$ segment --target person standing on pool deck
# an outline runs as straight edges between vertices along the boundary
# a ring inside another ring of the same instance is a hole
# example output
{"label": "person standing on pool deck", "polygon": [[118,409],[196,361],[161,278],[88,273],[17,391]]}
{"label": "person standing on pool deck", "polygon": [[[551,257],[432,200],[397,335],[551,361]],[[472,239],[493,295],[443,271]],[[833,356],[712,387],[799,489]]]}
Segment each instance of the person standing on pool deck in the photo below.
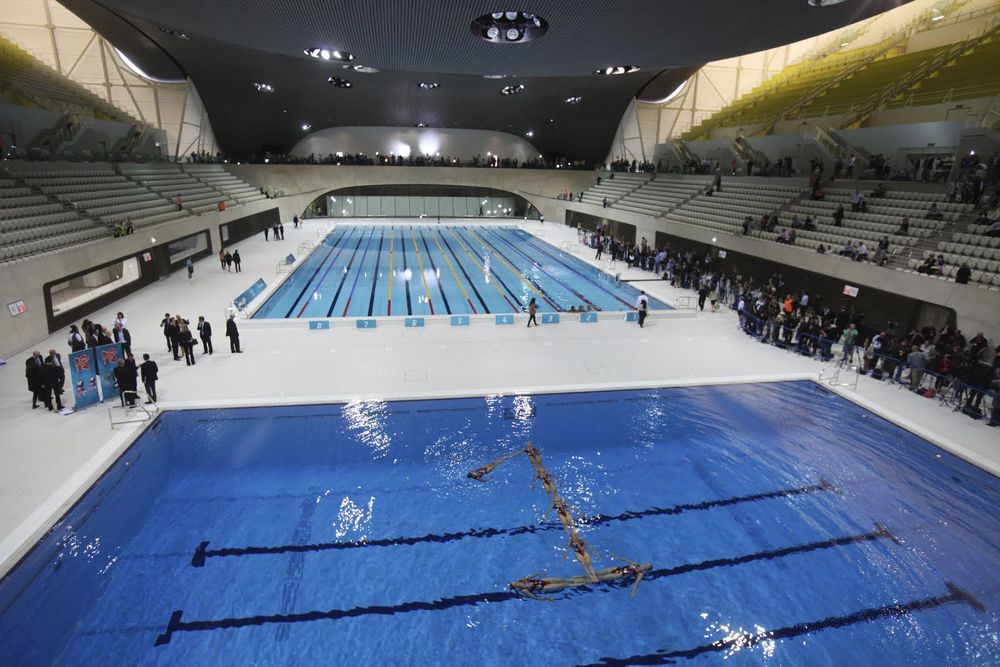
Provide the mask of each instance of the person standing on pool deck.
{"label": "person standing on pool deck", "polygon": [[529,301],[528,308],[528,312],[529,316],[527,325],[530,329],[533,321],[537,327],[538,324],[536,319],[537,307],[536,299],[534,297]]}
{"label": "person standing on pool deck", "polygon": [[646,291],[641,291],[639,296],[637,297],[636,304],[637,311],[641,303],[646,302],[646,303],[648,309],[648,297],[645,292]]}
{"label": "person standing on pool deck", "polygon": [[205,320],[204,316],[199,316],[197,326],[200,339],[203,345],[203,354],[208,353],[210,356],[213,352],[213,347],[211,338],[212,334],[212,329],[210,323]]}
{"label": "person standing on pool deck", "polygon": [[239,334],[237,326],[235,322],[235,315],[231,314],[226,324],[226,336],[230,338],[231,353],[241,353],[239,341]]}
{"label": "person standing on pool deck", "polygon": [[147,404],[156,402],[157,398],[155,385],[158,378],[158,368],[156,363],[150,359],[149,353],[143,355],[144,362],[139,366],[142,381],[147,394]]}
{"label": "person standing on pool deck", "polygon": [[647,300],[640,299],[637,306],[638,321],[640,328],[644,328],[644,322],[648,313],[648,305]]}
{"label": "person standing on pool deck", "polygon": [[194,267],[192,259],[188,258],[186,262],[187,271],[189,280],[193,277]]}
{"label": "person standing on pool deck", "polygon": [[233,251],[232,259],[237,273],[241,272],[241,258],[237,249]]}

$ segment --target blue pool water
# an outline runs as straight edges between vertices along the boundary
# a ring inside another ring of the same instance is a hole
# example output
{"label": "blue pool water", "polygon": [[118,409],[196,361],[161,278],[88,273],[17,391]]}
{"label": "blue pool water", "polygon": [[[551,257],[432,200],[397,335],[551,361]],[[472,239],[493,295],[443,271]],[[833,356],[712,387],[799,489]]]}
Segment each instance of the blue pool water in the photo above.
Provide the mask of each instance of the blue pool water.
{"label": "blue pool water", "polygon": [[[525,665],[719,663],[786,665],[996,665],[1000,651],[997,611],[1000,606],[998,480],[810,382],[165,413],[0,586],[0,642],[4,665],[335,665],[358,664]],[[617,556],[651,563],[653,570],[630,598],[627,585],[596,585],[560,593],[552,603],[516,598],[508,582],[530,575],[573,576],[582,569],[561,551],[567,539],[556,522],[539,522],[549,503],[523,456],[502,464],[486,484],[467,479],[465,473],[529,441],[536,443],[566,500],[583,523],[581,534],[608,568]]]}
{"label": "blue pool water", "polygon": [[[633,310],[640,290],[628,285],[616,283],[611,276],[515,227],[402,225],[382,226],[339,224],[254,313],[254,318],[291,318],[366,317],[396,315],[431,315],[523,312],[531,298],[535,298],[540,311],[557,312],[589,306],[596,311]],[[670,309],[666,305],[650,298],[649,309]]]}

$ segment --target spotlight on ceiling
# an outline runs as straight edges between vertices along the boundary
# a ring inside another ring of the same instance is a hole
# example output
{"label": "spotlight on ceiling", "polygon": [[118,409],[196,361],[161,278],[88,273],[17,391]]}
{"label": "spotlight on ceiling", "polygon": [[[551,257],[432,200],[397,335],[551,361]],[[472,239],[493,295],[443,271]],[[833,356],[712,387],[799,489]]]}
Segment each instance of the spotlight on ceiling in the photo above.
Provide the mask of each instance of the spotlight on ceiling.
{"label": "spotlight on ceiling", "polygon": [[525,88],[524,84],[519,84],[515,85],[510,85],[506,86],[501,89],[501,94],[507,96],[514,95],[522,92]]}
{"label": "spotlight on ceiling", "polygon": [[815,7],[824,7],[839,4],[847,0],[808,0],[808,5]]}
{"label": "spotlight on ceiling", "polygon": [[348,62],[354,60],[353,54],[347,52],[336,50],[332,50],[320,47],[305,48],[303,52],[310,57],[327,61],[332,60],[343,62]]}
{"label": "spotlight on ceiling", "polygon": [[534,132],[531,130],[530,130],[525,133],[528,138],[529,136],[529,138],[534,136]]}
{"label": "spotlight on ceiling", "polygon": [[632,73],[640,70],[639,66],[625,65],[623,66],[611,66],[596,70],[592,73],[596,75],[619,75]]}
{"label": "spotlight on ceiling", "polygon": [[311,124],[305,123],[304,122],[301,126],[302,131],[307,131],[311,129]]}
{"label": "spotlight on ceiling", "polygon": [[419,88],[427,90],[431,90],[440,87],[440,84],[436,82],[420,82],[418,85]]}
{"label": "spotlight on ceiling", "polygon": [[344,78],[340,77],[328,77],[327,82],[331,85],[335,87],[345,89],[352,88],[353,84],[348,80]]}
{"label": "spotlight on ceiling", "polygon": [[517,11],[496,11],[475,19],[470,26],[472,33],[483,40],[495,43],[523,43],[543,36],[548,31],[548,23],[543,19],[532,13]]}
{"label": "spotlight on ceiling", "polygon": [[565,99],[564,102],[567,104],[573,105],[580,104],[583,100],[583,96],[572,96]]}
{"label": "spotlight on ceiling", "polygon": [[274,88],[271,84],[265,83],[256,82],[252,84],[258,92],[265,93],[270,93],[274,92]]}
{"label": "spotlight on ceiling", "polygon": [[426,128],[428,124],[421,122],[416,124],[415,123],[415,127],[420,128]]}
{"label": "spotlight on ceiling", "polygon": [[482,76],[487,79],[496,80],[502,79],[509,78],[510,75],[502,74],[486,74]]}
{"label": "spotlight on ceiling", "polygon": [[351,70],[358,73],[367,74],[376,74],[380,72],[380,70],[374,67],[362,65],[342,65],[343,69]]}

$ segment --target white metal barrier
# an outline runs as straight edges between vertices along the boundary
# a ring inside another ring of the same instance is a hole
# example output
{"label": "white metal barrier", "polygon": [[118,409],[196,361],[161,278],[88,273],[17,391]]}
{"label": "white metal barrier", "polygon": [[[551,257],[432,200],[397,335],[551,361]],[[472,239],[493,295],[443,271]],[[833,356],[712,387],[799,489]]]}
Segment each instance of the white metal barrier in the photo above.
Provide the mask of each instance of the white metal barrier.
{"label": "white metal barrier", "polygon": [[833,386],[850,388],[856,391],[860,374],[857,366],[851,365],[846,367],[837,365],[823,368],[820,372],[818,378],[820,382]]}
{"label": "white metal barrier", "polygon": [[[126,405],[109,406],[109,420],[112,429],[119,425],[133,423],[139,423],[150,420],[158,410],[156,404],[151,402],[147,404],[140,399],[147,396],[136,391],[127,390],[122,392],[126,399]],[[130,397],[133,402],[131,406],[127,402]]]}
{"label": "white metal barrier", "polygon": [[696,309],[696,297],[690,296],[680,296],[675,298],[674,303],[674,308],[679,309]]}
{"label": "white metal barrier", "polygon": [[315,244],[311,241],[302,241],[298,246],[297,251],[301,256],[306,254],[315,248]]}

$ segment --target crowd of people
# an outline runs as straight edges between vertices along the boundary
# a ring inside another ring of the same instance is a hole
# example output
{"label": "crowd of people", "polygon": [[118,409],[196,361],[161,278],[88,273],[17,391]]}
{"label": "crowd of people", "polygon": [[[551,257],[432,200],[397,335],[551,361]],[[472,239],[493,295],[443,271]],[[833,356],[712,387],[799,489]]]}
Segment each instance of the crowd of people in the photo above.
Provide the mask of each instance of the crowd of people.
{"label": "crowd of people", "polygon": [[362,152],[354,153],[340,153],[322,154],[311,153],[307,156],[297,156],[269,153],[259,156],[251,156],[249,163],[352,166],[449,167],[476,167],[542,169],[591,169],[595,166],[583,160],[571,160],[560,157],[547,158],[539,156],[527,159],[500,156],[489,152],[485,155],[479,154],[467,159],[438,153],[401,155],[393,153],[383,154],[378,152],[373,156]]}

